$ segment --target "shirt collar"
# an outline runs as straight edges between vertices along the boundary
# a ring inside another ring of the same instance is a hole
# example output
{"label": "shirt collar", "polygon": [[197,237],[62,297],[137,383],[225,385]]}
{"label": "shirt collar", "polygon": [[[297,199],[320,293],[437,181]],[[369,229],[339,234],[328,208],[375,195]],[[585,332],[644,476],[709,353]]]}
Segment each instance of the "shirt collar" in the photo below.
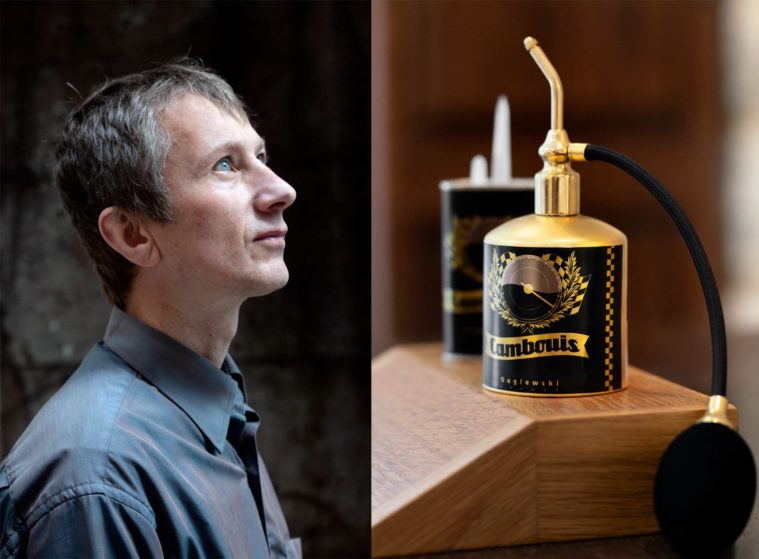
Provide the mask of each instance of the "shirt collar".
{"label": "shirt collar", "polygon": [[228,374],[213,365],[210,361],[163,333],[114,307],[106,331],[104,339],[105,345],[186,413],[220,453],[225,444],[231,414],[233,410],[235,393],[238,389],[238,383],[231,375],[242,377],[238,367],[228,354],[222,367]]}

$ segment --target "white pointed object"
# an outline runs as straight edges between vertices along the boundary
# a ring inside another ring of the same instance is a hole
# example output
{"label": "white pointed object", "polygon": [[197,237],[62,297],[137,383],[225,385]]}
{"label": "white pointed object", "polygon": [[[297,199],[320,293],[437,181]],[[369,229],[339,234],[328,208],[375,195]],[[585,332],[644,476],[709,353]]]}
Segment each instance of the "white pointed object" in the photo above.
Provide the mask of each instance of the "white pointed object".
{"label": "white pointed object", "polygon": [[470,164],[470,183],[474,186],[481,186],[486,185],[488,181],[487,168],[487,160],[483,155],[479,154],[473,157]]}
{"label": "white pointed object", "polygon": [[512,177],[511,146],[510,111],[508,100],[506,95],[500,95],[497,101],[495,111],[493,136],[491,160],[491,182],[499,184],[503,184],[511,181]]}

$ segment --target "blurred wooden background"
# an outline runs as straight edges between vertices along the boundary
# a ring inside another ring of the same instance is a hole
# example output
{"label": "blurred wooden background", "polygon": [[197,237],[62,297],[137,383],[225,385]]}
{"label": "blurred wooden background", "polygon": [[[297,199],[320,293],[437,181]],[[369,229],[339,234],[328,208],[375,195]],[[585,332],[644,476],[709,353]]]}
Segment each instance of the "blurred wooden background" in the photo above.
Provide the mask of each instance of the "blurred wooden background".
{"label": "blurred wooden background", "polygon": [[[507,93],[511,107],[514,176],[531,176],[542,167],[537,151],[549,127],[550,99],[548,83],[522,45],[525,35],[535,36],[561,75],[565,91],[565,126],[572,141],[593,143],[617,149],[638,161],[662,181],[682,205],[700,234],[719,282],[722,278],[720,207],[720,137],[721,129],[718,3],[709,2],[375,2],[372,17],[373,126],[372,243],[372,321],[373,355],[399,342],[441,339],[438,181],[468,174],[469,159],[478,152],[490,155],[493,110],[497,95]],[[615,169],[596,162],[574,165],[581,174],[581,211],[615,225],[629,238],[629,326],[631,363],[702,391],[708,390],[711,364],[707,317],[700,287],[684,244],[666,214],[642,187]]]}

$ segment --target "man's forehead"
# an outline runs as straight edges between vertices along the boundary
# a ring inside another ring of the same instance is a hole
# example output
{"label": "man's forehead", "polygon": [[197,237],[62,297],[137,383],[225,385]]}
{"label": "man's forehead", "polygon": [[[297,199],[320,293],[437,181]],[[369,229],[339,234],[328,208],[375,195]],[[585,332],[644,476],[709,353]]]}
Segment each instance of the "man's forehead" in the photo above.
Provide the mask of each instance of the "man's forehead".
{"label": "man's forehead", "polygon": [[233,107],[225,108],[218,103],[203,96],[196,94],[188,93],[176,97],[164,110],[161,116],[161,123],[171,136],[173,144],[194,144],[201,148],[204,144],[217,144],[222,141],[226,142],[262,146],[264,141],[251,125],[246,115],[240,113]]}
{"label": "man's forehead", "polygon": [[247,116],[232,104],[227,108],[220,102],[197,93],[187,92],[176,95],[172,98],[163,111],[163,118],[171,118],[186,113],[202,114],[209,113],[219,113],[241,121],[242,122],[247,122]]}

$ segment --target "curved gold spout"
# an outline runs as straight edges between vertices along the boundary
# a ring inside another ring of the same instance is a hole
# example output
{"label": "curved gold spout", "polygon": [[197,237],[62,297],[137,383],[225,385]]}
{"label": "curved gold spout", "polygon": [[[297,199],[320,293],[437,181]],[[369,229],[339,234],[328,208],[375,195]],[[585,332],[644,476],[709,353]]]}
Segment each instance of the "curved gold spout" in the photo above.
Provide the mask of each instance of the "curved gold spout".
{"label": "curved gold spout", "polygon": [[559,75],[543,51],[538,44],[537,40],[529,36],[524,39],[524,46],[533,58],[547,79],[549,83],[551,91],[551,129],[555,130],[559,130],[563,129],[563,87]]}
{"label": "curved gold spout", "polygon": [[579,214],[580,209],[579,188],[579,176],[571,167],[569,152],[570,141],[567,133],[563,127],[563,87],[558,74],[534,37],[527,37],[524,41],[524,45],[548,80],[551,91],[551,127],[538,151],[544,162],[543,169],[535,175],[535,213],[540,215],[561,216],[571,216]]}

